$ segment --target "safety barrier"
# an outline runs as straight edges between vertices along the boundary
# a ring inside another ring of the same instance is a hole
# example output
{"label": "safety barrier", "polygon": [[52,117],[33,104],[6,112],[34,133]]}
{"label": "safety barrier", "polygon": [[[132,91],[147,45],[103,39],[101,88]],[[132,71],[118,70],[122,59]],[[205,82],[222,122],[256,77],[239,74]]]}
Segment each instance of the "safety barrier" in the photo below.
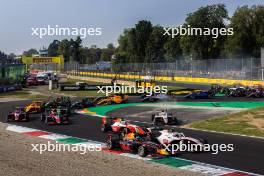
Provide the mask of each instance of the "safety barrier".
{"label": "safety barrier", "polygon": [[[184,77],[180,77],[160,76],[156,76],[153,78],[157,81],[172,81],[179,82],[194,83],[213,84],[225,84],[229,85],[236,84],[240,84],[245,86],[260,85],[264,86],[264,82],[263,81],[253,80],[237,80],[223,79],[203,78],[196,78]],[[93,72],[78,72],[80,76],[88,76],[97,77],[112,78],[116,77],[118,79],[144,79],[145,76],[130,74],[115,74],[111,73]],[[72,74],[77,72],[72,71],[71,72],[67,72],[67,74]]]}

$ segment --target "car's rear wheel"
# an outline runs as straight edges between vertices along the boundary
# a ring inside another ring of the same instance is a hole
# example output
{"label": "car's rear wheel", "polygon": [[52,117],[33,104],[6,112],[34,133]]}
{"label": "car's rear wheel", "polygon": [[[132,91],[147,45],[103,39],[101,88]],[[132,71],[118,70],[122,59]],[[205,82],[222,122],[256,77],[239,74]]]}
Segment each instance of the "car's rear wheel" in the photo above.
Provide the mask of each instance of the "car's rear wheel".
{"label": "car's rear wheel", "polygon": [[46,118],[45,114],[41,114],[41,121],[45,121],[46,119]]}
{"label": "car's rear wheel", "polygon": [[108,126],[105,124],[104,123],[101,127],[101,131],[103,132],[107,132],[108,130]]}
{"label": "car's rear wheel", "polygon": [[138,151],[138,155],[142,157],[146,157],[148,153],[147,154],[147,149],[143,146],[139,146]]}
{"label": "car's rear wheel", "polygon": [[107,148],[108,150],[112,150],[116,148],[116,141],[111,139],[110,138],[107,142]]}
{"label": "car's rear wheel", "polygon": [[25,114],[25,118],[28,123],[29,120],[29,114]]}
{"label": "car's rear wheel", "polygon": [[8,114],[6,117],[6,122],[10,122],[10,119]]}

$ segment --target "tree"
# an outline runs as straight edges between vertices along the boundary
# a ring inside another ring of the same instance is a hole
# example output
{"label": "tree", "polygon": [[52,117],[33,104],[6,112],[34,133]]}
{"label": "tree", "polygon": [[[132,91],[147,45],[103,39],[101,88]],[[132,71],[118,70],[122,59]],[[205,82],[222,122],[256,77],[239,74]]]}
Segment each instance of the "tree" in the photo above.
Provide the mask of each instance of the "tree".
{"label": "tree", "polygon": [[[216,58],[219,57],[223,48],[226,37],[225,35],[220,35],[216,38],[212,35],[185,35],[181,36],[181,40],[180,42],[183,53],[187,56],[202,59]],[[203,29],[208,28],[211,32],[213,28],[226,28],[225,20],[228,20],[228,14],[224,4],[218,4],[216,5],[210,5],[200,8],[196,11],[192,13],[188,14],[183,27],[188,28],[189,26],[192,28],[199,28]]]}
{"label": "tree", "polygon": [[234,35],[228,37],[227,43],[226,46],[226,52],[231,54],[229,55],[233,56],[241,56],[241,55],[253,57],[260,57],[260,47],[264,46],[264,11],[264,6],[252,6],[250,9],[248,6],[244,6],[237,9],[231,19],[230,28],[231,26],[234,30]]}
{"label": "tree", "polygon": [[107,48],[105,48],[101,49],[101,56],[100,60],[105,61],[110,61],[113,54],[114,54],[115,50],[115,49],[112,43],[111,43],[107,45]]}
{"label": "tree", "polygon": [[119,46],[117,50],[117,56],[121,56],[121,55],[126,57],[126,62],[130,62],[133,63],[137,62],[139,63],[144,62],[146,54],[146,51],[147,43],[152,32],[153,28],[151,22],[143,20],[137,23],[134,28],[124,30],[123,34],[120,36],[118,42],[119,42]]}
{"label": "tree", "polygon": [[165,52],[164,45],[167,40],[167,36],[162,34],[165,32],[161,26],[154,26],[151,35],[149,36],[149,40],[147,41],[145,57],[145,62],[148,63],[159,62],[163,62],[165,61],[164,56]]}
{"label": "tree", "polygon": [[131,44],[134,46],[131,48],[133,58],[132,61],[137,62],[137,63],[144,62],[146,54],[146,51],[147,43],[153,30],[151,22],[143,20],[141,21],[140,21],[136,24],[135,28],[132,29],[131,34]]}
{"label": "tree", "polygon": [[58,50],[59,48],[60,42],[57,40],[55,40],[49,45],[48,50],[48,56],[55,57],[53,56],[58,56],[59,54]]}
{"label": "tree", "polygon": [[169,38],[165,44],[164,43],[165,55],[166,61],[170,62],[174,62],[177,59],[181,57],[182,57],[182,50],[180,46],[180,36],[178,35],[173,38]]}
{"label": "tree", "polygon": [[65,39],[61,41],[58,47],[58,53],[59,55],[63,55],[65,62],[68,62],[70,58],[71,53],[70,52],[70,42],[66,39]]}
{"label": "tree", "polygon": [[35,49],[32,48],[27,51],[24,51],[23,54],[24,55],[28,57],[31,57],[32,55],[39,54],[39,52]]}

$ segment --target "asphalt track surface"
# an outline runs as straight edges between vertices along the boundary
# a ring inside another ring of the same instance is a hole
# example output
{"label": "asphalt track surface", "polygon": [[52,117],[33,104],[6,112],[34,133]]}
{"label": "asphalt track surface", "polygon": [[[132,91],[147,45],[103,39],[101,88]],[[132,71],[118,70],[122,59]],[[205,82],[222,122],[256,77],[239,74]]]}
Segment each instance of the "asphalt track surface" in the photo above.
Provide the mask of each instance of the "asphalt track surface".
{"label": "asphalt track surface", "polygon": [[[186,135],[198,138],[202,138],[207,140],[211,144],[234,144],[235,151],[231,152],[221,152],[217,154],[205,153],[184,153],[179,155],[179,157],[192,160],[215,165],[226,167],[243,171],[252,172],[258,174],[264,174],[264,170],[263,166],[264,160],[264,139],[261,139],[246,137],[231,135],[217,133],[213,133],[194,130],[177,128],[175,128],[178,132],[182,132]],[[105,142],[107,135],[100,131],[101,118],[84,115],[76,114],[71,116],[71,125],[53,126],[48,126],[40,121],[40,114],[31,114],[31,122],[26,122],[10,123],[23,126],[56,133],[87,139],[96,141]],[[23,106],[32,101],[18,101],[16,102],[10,102],[0,103],[0,121],[5,123],[5,118],[7,113],[13,110],[17,106]],[[145,126],[147,124],[143,123],[141,124]]]}

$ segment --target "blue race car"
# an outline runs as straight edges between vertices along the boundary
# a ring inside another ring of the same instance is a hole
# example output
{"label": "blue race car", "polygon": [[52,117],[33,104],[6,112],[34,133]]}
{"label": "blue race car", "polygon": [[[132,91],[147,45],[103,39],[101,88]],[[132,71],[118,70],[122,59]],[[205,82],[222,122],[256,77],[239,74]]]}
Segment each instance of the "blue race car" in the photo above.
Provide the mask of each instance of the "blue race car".
{"label": "blue race car", "polygon": [[198,92],[193,92],[185,96],[184,97],[184,98],[199,99],[205,99],[210,98],[215,96],[215,93],[212,91],[196,91]]}

